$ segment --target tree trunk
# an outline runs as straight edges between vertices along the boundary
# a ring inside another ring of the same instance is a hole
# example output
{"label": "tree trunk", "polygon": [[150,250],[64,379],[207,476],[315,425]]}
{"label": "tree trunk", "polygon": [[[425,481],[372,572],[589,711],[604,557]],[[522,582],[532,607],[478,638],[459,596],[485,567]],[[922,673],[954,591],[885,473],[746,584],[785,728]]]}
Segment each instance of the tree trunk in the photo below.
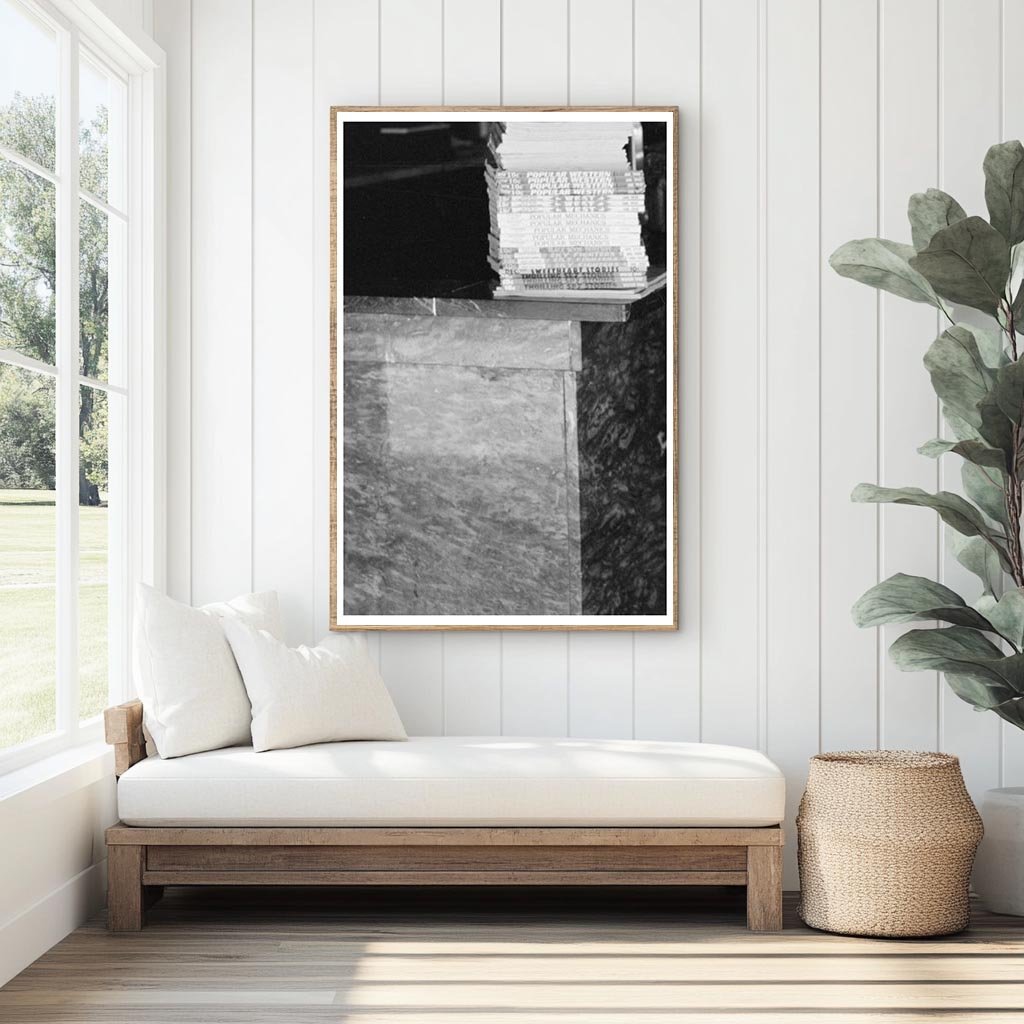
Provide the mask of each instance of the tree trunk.
{"label": "tree trunk", "polygon": [[89,481],[85,473],[84,469],[80,467],[79,478],[79,504],[89,506],[99,506],[101,502],[98,487],[97,485]]}

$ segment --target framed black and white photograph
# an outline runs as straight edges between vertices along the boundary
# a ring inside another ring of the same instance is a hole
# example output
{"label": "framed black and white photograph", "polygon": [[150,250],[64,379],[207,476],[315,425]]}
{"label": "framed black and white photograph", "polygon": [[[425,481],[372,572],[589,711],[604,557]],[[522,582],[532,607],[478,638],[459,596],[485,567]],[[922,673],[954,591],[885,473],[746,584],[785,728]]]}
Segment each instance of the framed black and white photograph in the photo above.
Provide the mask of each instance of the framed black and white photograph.
{"label": "framed black and white photograph", "polygon": [[677,108],[335,108],[331,110],[331,604],[333,629],[674,629],[678,627],[677,558]]}

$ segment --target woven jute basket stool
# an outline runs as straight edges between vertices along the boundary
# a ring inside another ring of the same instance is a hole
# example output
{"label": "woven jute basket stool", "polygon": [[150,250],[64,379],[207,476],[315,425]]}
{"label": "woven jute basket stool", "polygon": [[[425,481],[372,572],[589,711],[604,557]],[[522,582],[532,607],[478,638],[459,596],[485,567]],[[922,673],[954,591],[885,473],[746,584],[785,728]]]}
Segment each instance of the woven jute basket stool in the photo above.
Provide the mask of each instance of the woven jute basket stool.
{"label": "woven jute basket stool", "polygon": [[969,920],[969,882],[975,852],[984,832],[981,819],[964,786],[958,758],[948,754],[901,751],[854,751],[821,754],[811,758],[808,782],[797,816],[799,873],[801,886],[800,917],[812,928],[849,935],[891,937],[923,937],[955,933],[967,927]]}

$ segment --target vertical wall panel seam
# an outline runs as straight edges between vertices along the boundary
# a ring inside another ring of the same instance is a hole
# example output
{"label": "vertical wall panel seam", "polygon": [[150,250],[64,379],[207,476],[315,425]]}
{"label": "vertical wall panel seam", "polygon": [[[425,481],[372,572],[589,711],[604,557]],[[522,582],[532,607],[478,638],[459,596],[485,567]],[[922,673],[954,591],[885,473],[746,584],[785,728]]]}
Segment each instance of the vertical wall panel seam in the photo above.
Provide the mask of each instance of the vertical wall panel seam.
{"label": "vertical wall panel seam", "polygon": [[822,526],[823,518],[823,457],[822,440],[823,408],[822,398],[823,394],[822,355],[823,339],[823,317],[822,313],[824,252],[822,225],[823,206],[822,201],[823,182],[822,163],[822,90],[823,83],[822,66],[822,1],[817,2],[817,80],[818,86],[817,115],[818,151],[817,174],[817,235],[818,247],[817,302],[818,364],[817,371],[818,391],[817,402],[818,426],[817,443],[818,494],[817,517],[817,580],[818,584],[817,605],[818,610],[817,623],[817,750],[821,752],[823,735],[822,708],[822,661],[823,562]]}
{"label": "vertical wall panel seam", "polygon": [[[185,407],[186,456],[183,462],[184,480],[180,482],[184,491],[185,523],[184,551],[179,551],[178,556],[184,563],[186,569],[184,594],[180,595],[192,605],[192,520],[193,512],[192,489],[192,393],[192,321],[193,313],[192,290],[192,191],[193,169],[192,124],[192,22],[192,0],[186,0],[184,7],[187,18],[188,65],[187,121],[188,171],[187,194],[187,244],[183,247],[186,266],[184,282],[187,292],[184,298],[187,314],[184,319],[186,337],[180,351],[186,362],[187,395],[181,397]],[[169,236],[170,228],[165,223],[165,231]],[[168,393],[167,402],[168,408],[172,397]],[[170,352],[170,338],[165,349]],[[169,97],[165,96],[165,103],[169,103]],[[164,569],[169,572],[169,563]],[[168,564],[170,554],[167,550]]]}
{"label": "vertical wall panel seam", "polygon": [[[943,89],[944,67],[943,51],[944,41],[944,0],[936,0],[936,112],[936,179],[940,189],[944,184],[944,140],[943,125],[944,103]],[[944,688],[941,673],[935,672],[937,750],[945,750]],[[945,581],[944,561],[942,556],[945,538],[945,523],[940,519],[937,524],[936,549],[936,579],[941,583]],[[939,457],[935,462],[935,482],[937,491],[944,489],[944,462]],[[943,435],[940,401],[935,399],[935,415],[936,437]],[[935,315],[936,337],[942,330],[942,314],[937,309]]]}
{"label": "vertical wall panel seam", "polygon": [[572,44],[571,46],[572,10],[572,0],[566,0],[566,105],[570,107],[572,102],[571,83],[572,63],[571,58]]}
{"label": "vertical wall panel seam", "polygon": [[[630,651],[631,689],[631,737],[636,739],[637,703],[637,685],[636,634],[634,631],[631,635]],[[631,71],[630,87],[631,91],[631,104],[636,105],[636,0],[630,0],[630,14],[631,18],[630,27],[631,34],[630,45]],[[676,574],[678,580],[678,566],[676,566]],[[678,518],[678,510],[674,509],[675,512]],[[673,212],[678,216],[678,211]],[[678,452],[676,458],[678,462]]]}
{"label": "vertical wall panel seam", "polygon": [[630,667],[631,671],[630,690],[630,704],[632,712],[630,723],[630,735],[633,739],[637,739],[637,637],[636,633],[630,633]]}
{"label": "vertical wall panel seam", "polygon": [[767,251],[768,211],[767,128],[767,0],[757,0],[757,80],[756,84],[757,156],[756,193],[757,209],[757,365],[755,398],[757,413],[757,512],[755,524],[756,560],[757,641],[756,662],[757,721],[756,726],[758,748],[763,751],[767,748],[767,674],[768,652],[767,621],[768,532],[767,487],[768,460],[767,401],[767,370],[768,348],[767,297],[768,276]]}
{"label": "vertical wall panel seam", "polygon": [[195,233],[194,220],[195,147],[193,118],[194,100],[194,70],[195,66],[194,39],[194,0],[188,0],[189,21],[188,30],[189,56],[189,107],[188,111],[189,145],[189,270],[188,352],[189,356],[188,377],[189,394],[188,401],[188,435],[189,439],[188,458],[189,490],[188,512],[189,518],[188,541],[188,604],[194,604],[194,571],[192,538],[195,531],[195,505],[192,499],[192,481],[194,477],[193,459],[194,455],[194,411],[192,398],[195,392],[193,345],[195,312],[194,295],[194,270],[191,252]]}
{"label": "vertical wall panel seam", "polygon": [[504,0],[499,0],[499,105],[504,105]]}
{"label": "vertical wall panel seam", "polygon": [[382,104],[382,64],[383,42],[383,13],[382,8],[384,0],[377,0],[377,22],[377,90],[378,94],[377,101],[378,106]]}
{"label": "vertical wall panel seam", "polygon": [[999,7],[999,31],[998,50],[998,79],[1000,87],[998,97],[999,141],[1004,141],[1005,137],[1005,11],[1005,0],[1000,0]]}
{"label": "vertical wall panel seam", "polygon": [[[703,608],[704,579],[703,572],[703,496],[704,492],[703,459],[703,306],[702,298],[703,236],[702,195],[703,165],[703,0],[698,4],[698,51],[700,66],[698,71],[697,158],[698,163],[696,208],[698,212],[697,237],[698,265],[696,269],[697,327],[697,338],[691,341],[698,346],[698,364],[696,376],[698,412],[697,421],[698,437],[696,447],[698,462],[697,472],[698,490],[696,505],[696,538],[692,548],[698,561],[697,579],[699,620],[697,643],[697,665],[698,675],[697,698],[697,738],[699,743],[703,738],[703,627],[704,623]],[[676,318],[679,323],[679,291],[677,283]],[[680,210],[676,210],[676,217],[680,218]]]}
{"label": "vertical wall panel seam", "polygon": [[[565,680],[566,726],[566,735],[572,736],[572,651],[571,636],[568,632],[564,635],[565,647],[565,665],[566,669]],[[571,106],[572,32],[572,0],[566,0],[566,105]]]}
{"label": "vertical wall panel seam", "polygon": [[631,0],[631,103],[636,106],[636,0]]}
{"label": "vertical wall panel seam", "polygon": [[566,735],[571,737],[572,733],[571,722],[572,722],[571,693],[572,688],[571,681],[571,651],[570,634],[564,634],[565,648],[565,687]]}
{"label": "vertical wall panel seam", "polygon": [[[317,169],[315,158],[310,164],[310,202],[309,206],[310,224],[311,265],[314,271],[310,281],[310,297],[315,333],[317,289],[316,283],[317,265],[317,204],[316,195]],[[311,19],[310,58],[310,122],[313,148],[315,154],[318,117],[317,104],[317,0],[310,0]],[[310,400],[311,418],[311,451],[315,454],[317,447],[318,420],[316,413],[318,406],[318,382],[315,368],[316,358],[314,354],[311,360]],[[311,642],[318,642],[320,630],[317,619],[317,573],[315,564],[311,565],[310,595],[310,632]],[[320,469],[314,459],[311,477],[312,498],[314,513],[310,524],[312,533],[310,543],[315,563],[317,556],[317,516],[315,511],[318,500],[318,474]],[[314,332],[313,346],[327,343],[327,339],[316,337]],[[330,622],[334,621],[334,611],[330,610]]]}
{"label": "vertical wall panel seam", "polygon": [[448,718],[447,713],[446,687],[447,679],[446,648],[446,641],[447,633],[443,630],[440,634],[440,708],[441,730],[442,735],[447,735]]}
{"label": "vertical wall panel seam", "polygon": [[[441,673],[440,690],[441,712],[442,735],[448,735],[447,692],[447,638],[449,634],[442,630],[440,648]],[[441,89],[441,103],[444,104],[445,85],[446,79],[445,50],[445,0],[440,0],[440,67]]]}
{"label": "vertical wall panel seam", "polygon": [[256,348],[255,339],[256,327],[255,304],[255,223],[256,180],[255,173],[255,143],[256,121],[255,117],[256,83],[255,41],[256,31],[256,0],[250,0],[250,104],[249,142],[250,146],[250,218],[249,241],[249,282],[250,286],[249,307],[250,318],[249,333],[249,345],[250,377],[249,381],[250,403],[249,415],[250,459],[249,493],[250,515],[250,590],[255,591],[256,561],[256,460],[255,445],[251,442],[255,435],[256,375]]}
{"label": "vertical wall panel seam", "polygon": [[[1004,141],[1006,132],[1005,119],[1005,0],[1000,0],[999,6],[998,71],[999,88],[998,93],[998,121],[999,141]],[[1000,719],[998,737],[998,767],[997,778],[999,787],[1005,786],[1006,734],[1008,723]]]}
{"label": "vertical wall panel seam", "polygon": [[[882,172],[884,141],[883,122],[885,77],[883,56],[884,52],[882,6],[885,0],[876,0],[876,235],[881,237],[884,181]],[[880,292],[876,292],[876,474],[878,485],[884,484],[884,429],[883,400],[885,383],[884,366],[885,333],[883,312],[884,300]],[[876,627],[876,746],[882,750],[885,746],[885,700],[884,641],[882,627]],[[880,581],[884,562],[885,538],[884,519],[879,505],[876,509],[876,581]]]}

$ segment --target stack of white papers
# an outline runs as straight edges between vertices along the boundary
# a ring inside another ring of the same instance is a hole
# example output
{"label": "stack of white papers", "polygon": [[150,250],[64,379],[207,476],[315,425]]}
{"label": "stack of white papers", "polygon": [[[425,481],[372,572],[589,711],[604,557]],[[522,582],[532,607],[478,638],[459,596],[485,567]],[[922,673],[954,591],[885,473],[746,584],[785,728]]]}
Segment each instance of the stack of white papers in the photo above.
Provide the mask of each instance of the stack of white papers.
{"label": "stack of white papers", "polygon": [[639,126],[630,122],[496,122],[492,130],[486,172],[490,211],[489,262],[500,276],[499,294],[622,290],[630,293],[647,285],[648,259],[641,237],[640,215],[644,212],[645,188],[643,173],[631,167],[628,144]]}

